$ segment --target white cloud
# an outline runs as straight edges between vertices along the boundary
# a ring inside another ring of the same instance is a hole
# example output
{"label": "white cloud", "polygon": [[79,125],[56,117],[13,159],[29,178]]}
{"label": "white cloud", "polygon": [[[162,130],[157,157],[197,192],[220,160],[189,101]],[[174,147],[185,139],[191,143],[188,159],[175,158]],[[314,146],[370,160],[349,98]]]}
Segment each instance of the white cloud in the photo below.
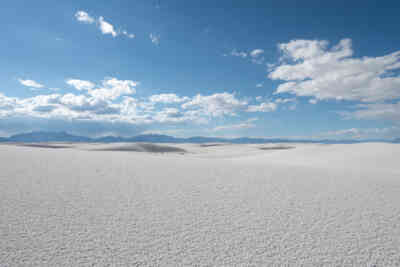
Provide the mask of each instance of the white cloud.
{"label": "white cloud", "polygon": [[381,57],[374,57],[352,58],[353,52],[350,39],[343,39],[334,47],[328,48],[329,43],[326,41],[310,40],[293,40],[288,43],[279,45],[279,48],[284,54],[279,65],[273,68],[268,77],[274,80],[281,80],[286,81],[277,88],[276,93],[291,93],[300,96],[309,96],[314,97],[318,100],[326,99],[349,100],[368,102],[382,101],[394,99],[400,97],[400,77],[392,72],[400,67],[400,51],[395,52]]}
{"label": "white cloud", "polygon": [[[80,92],[76,93],[40,95],[26,98],[9,98],[0,93],[0,116],[25,116],[37,118],[43,118],[92,121],[113,122],[120,122],[132,124],[167,123],[174,123],[189,122],[203,124],[216,117],[235,116],[240,112],[246,112],[248,108],[255,111],[265,111],[275,109],[275,103],[262,103],[258,106],[249,106],[247,100],[238,98],[235,94],[226,92],[204,95],[199,94],[193,97],[181,96],[172,93],[153,95],[147,98],[134,99],[131,95],[136,93],[137,82],[130,80],[121,80],[113,77],[104,79],[99,86],[90,81],[78,79],[67,79],[66,83]],[[250,127],[253,120],[248,120],[246,126],[242,123],[232,127],[237,128]]]}
{"label": "white cloud", "polygon": [[30,79],[25,80],[21,79],[18,79],[19,83],[27,87],[35,88],[40,89],[38,88],[42,88],[45,86],[33,80],[28,80]]}
{"label": "white cloud", "polygon": [[242,51],[237,51],[235,48],[233,51],[232,49],[231,55],[233,56],[242,57],[240,58],[245,58],[249,55],[247,53]]}
{"label": "white cloud", "polygon": [[191,108],[196,109],[202,113],[207,116],[218,117],[224,115],[235,115],[237,111],[241,110],[247,106],[247,101],[237,99],[234,94],[226,93],[217,93],[212,95],[206,96],[199,94],[192,98],[192,100],[182,105],[182,108],[187,109]]}
{"label": "white cloud", "polygon": [[110,102],[92,97],[88,97],[83,95],[66,94],[60,98],[60,103],[66,106],[73,111],[80,112],[88,112],[92,113],[96,115],[100,115],[119,114],[120,110],[119,105],[114,105]]}
{"label": "white cloud", "polygon": [[258,119],[251,119],[241,123],[235,124],[226,125],[218,126],[212,129],[214,131],[219,131],[234,130],[247,129],[256,127],[256,125],[252,122]]}
{"label": "white cloud", "polygon": [[120,30],[116,30],[114,25],[113,25],[109,22],[105,20],[103,16],[101,16],[97,19],[94,18],[90,16],[87,12],[80,10],[75,13],[75,18],[80,22],[91,24],[96,23],[103,35],[104,34],[109,34],[115,37],[121,34],[131,39],[136,38],[135,34],[131,33],[124,29]]}
{"label": "white cloud", "polygon": [[94,97],[100,99],[107,99],[114,100],[123,95],[135,94],[136,92],[137,91],[133,88],[137,86],[138,82],[137,82],[130,80],[120,80],[116,78],[108,78],[103,81],[103,87],[101,88],[94,89],[89,91],[89,94]]}
{"label": "white cloud", "polygon": [[255,49],[251,51],[250,54],[251,57],[256,58],[260,56],[264,53],[264,50],[262,49]]}
{"label": "white cloud", "polygon": [[6,96],[1,93],[0,94],[0,117],[5,117],[11,115],[14,111],[17,105],[17,98],[11,98]]}
{"label": "white cloud", "polygon": [[102,87],[95,89],[93,83],[87,81],[70,79],[66,81],[86,94],[77,95],[69,93],[64,95],[60,94],[39,95],[34,97],[22,98],[10,98],[0,93],[0,117],[21,116],[36,118],[66,119],[98,121],[119,122],[139,124],[148,123],[156,120],[149,118],[149,114],[138,114],[136,100],[130,97],[125,97],[122,102],[116,99],[122,95],[135,93],[135,87],[138,83],[128,80],[121,80],[114,78],[107,78],[102,83]]}
{"label": "white cloud", "polygon": [[[279,48],[284,54],[287,58],[296,60],[307,59],[315,58],[323,55],[325,50],[329,43],[323,39],[322,41],[316,40],[293,40],[288,43],[279,44]],[[341,40],[349,45],[349,39]]]}
{"label": "white cloud", "polygon": [[110,34],[114,37],[116,37],[118,34],[115,30],[113,25],[106,21],[104,19],[101,15],[98,20],[99,24],[99,28],[103,34]]}
{"label": "white cloud", "polygon": [[312,137],[312,138],[317,139],[351,139],[355,140],[364,139],[385,139],[389,140],[399,136],[400,136],[400,127],[396,126],[381,128],[357,128],[343,129],[325,132]]}
{"label": "white cloud", "polygon": [[129,33],[125,30],[123,30],[122,33],[124,35],[131,39],[135,38],[136,37],[135,34]]}
{"label": "white cloud", "polygon": [[95,19],[88,14],[87,12],[80,10],[75,13],[75,18],[80,22],[91,24],[95,22]]}
{"label": "white cloud", "polygon": [[89,81],[76,79],[67,79],[66,83],[74,87],[78,90],[84,90],[88,91],[88,94],[95,98],[100,99],[106,100],[107,99],[114,100],[123,95],[127,95],[136,93],[135,87],[137,86],[138,82],[133,81],[129,80],[120,80],[116,78],[108,78],[102,81],[102,87],[95,88],[95,84]]}
{"label": "white cloud", "polygon": [[247,109],[247,112],[268,112],[275,111],[277,108],[277,104],[276,104],[272,102],[265,102],[258,105],[249,105]]}
{"label": "white cloud", "polygon": [[349,135],[355,137],[360,137],[360,130],[355,128],[350,128],[352,129],[345,129],[333,131],[331,131],[320,134],[320,136],[344,136]]}
{"label": "white cloud", "polygon": [[175,94],[170,93],[168,94],[163,94],[153,95],[149,97],[150,102],[157,103],[179,103],[184,102],[189,100],[189,98],[187,97],[180,97]]}
{"label": "white cloud", "polygon": [[[241,51],[236,50],[238,49],[233,49],[230,54],[232,56],[239,57],[244,59],[249,58],[252,63],[259,64],[263,64],[264,61],[264,57],[262,57],[264,50],[260,49],[255,49],[249,52]],[[223,56],[227,56],[227,54],[223,54]]]}
{"label": "white cloud", "polygon": [[260,83],[256,84],[256,87],[259,88],[263,87],[263,83]]}
{"label": "white cloud", "polygon": [[388,120],[393,121],[399,123],[400,121],[400,101],[393,103],[375,103],[361,104],[356,106],[357,110],[349,112],[340,112],[344,117],[349,119],[352,118],[359,119],[382,120]]}
{"label": "white cloud", "polygon": [[178,109],[176,108],[166,108],[160,111],[155,114],[154,119],[159,122],[180,122],[188,120],[189,118],[185,116],[185,114]]}
{"label": "white cloud", "polygon": [[152,43],[156,44],[154,45],[159,45],[160,41],[160,35],[157,35],[153,33],[150,33],[149,37]]}
{"label": "white cloud", "polygon": [[68,85],[72,86],[78,90],[90,90],[94,88],[95,86],[95,84],[89,81],[76,79],[70,79],[66,80],[66,82]]}
{"label": "white cloud", "polygon": [[298,101],[294,98],[278,98],[273,102],[278,103],[284,103],[294,102]]}
{"label": "white cloud", "polygon": [[318,102],[318,100],[314,99],[310,99],[309,102],[311,104],[317,104]]}

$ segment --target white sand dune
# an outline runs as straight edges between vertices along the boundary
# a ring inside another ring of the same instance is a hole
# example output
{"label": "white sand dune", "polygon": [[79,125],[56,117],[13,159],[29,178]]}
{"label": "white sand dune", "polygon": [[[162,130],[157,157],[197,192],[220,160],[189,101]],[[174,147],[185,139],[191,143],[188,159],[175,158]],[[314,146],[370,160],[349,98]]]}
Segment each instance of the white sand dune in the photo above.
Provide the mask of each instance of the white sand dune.
{"label": "white sand dune", "polygon": [[134,151],[93,151],[113,147],[122,148],[124,144],[101,145],[97,144],[74,144],[71,148],[55,149],[0,144],[0,266],[400,266],[400,145],[370,143],[349,145],[313,145],[296,144],[294,149],[259,149],[267,145],[235,145],[203,146],[192,144],[166,145],[182,149],[188,153],[146,153]]}

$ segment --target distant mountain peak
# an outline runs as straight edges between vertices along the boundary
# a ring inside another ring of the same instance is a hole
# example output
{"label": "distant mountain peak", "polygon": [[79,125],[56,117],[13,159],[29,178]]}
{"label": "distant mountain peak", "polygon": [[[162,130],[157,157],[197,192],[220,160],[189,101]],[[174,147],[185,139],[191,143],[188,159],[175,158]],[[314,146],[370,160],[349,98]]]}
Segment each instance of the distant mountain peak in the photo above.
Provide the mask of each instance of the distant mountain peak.
{"label": "distant mountain peak", "polygon": [[[24,143],[47,142],[94,142],[105,143],[128,142],[168,143],[225,143],[248,144],[275,143],[317,143],[336,144],[368,142],[372,141],[379,142],[389,142],[384,140],[321,140],[299,139],[295,140],[291,139],[277,138],[256,138],[246,137],[234,138],[212,137],[197,136],[185,138],[180,138],[167,135],[152,133],[139,135],[131,137],[108,136],[93,138],[82,136],[74,135],[64,131],[53,132],[41,131],[35,131],[31,132],[17,134],[7,138],[0,138],[0,142],[20,142]],[[400,137],[390,142],[393,143],[400,143]]]}

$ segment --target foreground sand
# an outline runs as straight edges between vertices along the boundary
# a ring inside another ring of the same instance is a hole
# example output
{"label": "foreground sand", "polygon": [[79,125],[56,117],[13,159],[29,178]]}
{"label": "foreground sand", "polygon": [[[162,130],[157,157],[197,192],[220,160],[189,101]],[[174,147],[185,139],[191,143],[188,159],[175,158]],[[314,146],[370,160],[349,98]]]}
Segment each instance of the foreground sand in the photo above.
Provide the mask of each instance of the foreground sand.
{"label": "foreground sand", "polygon": [[159,152],[157,147],[130,147],[133,149],[119,149],[133,145],[65,144],[55,150],[54,144],[48,147],[10,145],[0,145],[0,266],[269,266],[400,266],[400,145],[371,143],[348,145],[309,145],[297,144],[293,149],[258,149],[263,145],[225,145],[219,146],[169,145],[180,149],[160,150],[168,153],[147,153],[147,148]]}

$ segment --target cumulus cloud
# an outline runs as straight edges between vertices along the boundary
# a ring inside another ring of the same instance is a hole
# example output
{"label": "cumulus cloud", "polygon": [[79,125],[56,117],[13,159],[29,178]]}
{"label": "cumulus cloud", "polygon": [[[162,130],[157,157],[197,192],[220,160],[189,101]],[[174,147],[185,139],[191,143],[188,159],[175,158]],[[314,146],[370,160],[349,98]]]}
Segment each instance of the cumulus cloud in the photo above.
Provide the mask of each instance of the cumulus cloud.
{"label": "cumulus cloud", "polygon": [[95,19],[88,14],[87,12],[80,10],[75,13],[75,18],[80,22],[91,24],[95,22]]}
{"label": "cumulus cloud", "polygon": [[123,95],[135,94],[136,92],[135,88],[137,85],[139,83],[131,80],[120,80],[116,78],[106,78],[102,83],[103,86],[101,88],[97,88],[89,91],[89,94],[94,97],[100,99],[106,100],[107,99],[114,100],[118,98]]}
{"label": "cumulus cloud", "polygon": [[176,108],[165,108],[159,112],[156,113],[154,117],[155,120],[159,122],[178,122],[187,121],[188,119],[183,112]]}
{"label": "cumulus cloud", "polygon": [[76,89],[81,91],[82,90],[90,90],[94,88],[95,86],[95,84],[89,81],[76,79],[70,79],[66,80],[66,82],[68,85],[72,86]]}
{"label": "cumulus cloud", "polygon": [[275,111],[277,108],[277,104],[276,104],[272,102],[264,102],[257,105],[249,105],[247,109],[247,112],[268,112]]}
{"label": "cumulus cloud", "polygon": [[33,80],[29,80],[29,79],[26,80],[22,79],[18,79],[19,83],[27,87],[35,88],[37,89],[42,88],[45,86]]}
{"label": "cumulus cloud", "polygon": [[247,101],[237,99],[234,94],[228,93],[217,93],[212,95],[206,96],[199,94],[192,98],[192,100],[182,105],[182,108],[187,109],[192,108],[190,109],[195,109],[201,112],[207,116],[218,117],[224,115],[235,115],[237,111],[241,110],[247,106]]}
{"label": "cumulus cloud", "polygon": [[340,100],[352,100],[366,102],[372,102],[390,100],[400,97],[400,77],[393,72],[400,68],[400,51],[378,57],[372,57],[354,58],[350,39],[343,39],[336,46],[329,47],[329,41],[311,40],[293,40],[288,43],[281,44],[278,46],[283,55],[281,59],[281,64],[274,67],[267,77],[274,80],[286,81],[277,87],[276,94],[285,93],[291,93],[300,96],[308,96],[313,97],[318,100],[333,99]]}
{"label": "cumulus cloud", "polygon": [[115,114],[119,114],[120,110],[119,105],[114,105],[111,103],[104,100],[95,98],[87,97],[83,95],[66,94],[60,98],[59,102],[69,108],[70,110],[78,112],[92,112],[93,114],[100,115]]}
{"label": "cumulus cloud", "polygon": [[149,37],[152,43],[156,45],[159,45],[160,41],[160,35],[154,34],[155,33],[150,33]]}
{"label": "cumulus cloud", "polygon": [[[132,95],[136,93],[137,82],[130,80],[121,80],[113,77],[105,79],[97,84],[88,80],[78,79],[66,79],[66,83],[76,89],[76,93],[62,93],[47,94],[24,98],[12,98],[0,93],[0,114],[2,118],[13,116],[48,119],[60,119],[74,121],[82,121],[115,122],[134,124],[169,123],[176,123],[189,122],[197,124],[206,123],[212,119],[227,116],[236,116],[240,112],[245,112],[249,105],[247,100],[238,98],[234,93],[225,92],[208,95],[199,94],[192,97],[178,95],[170,93],[152,95],[147,98],[136,99]],[[268,108],[261,105],[260,110],[264,111]],[[245,126],[242,122],[237,128]],[[251,121],[246,121],[249,128]]]}
{"label": "cumulus cloud", "polygon": [[184,102],[189,100],[189,98],[187,97],[180,97],[175,94],[170,93],[168,94],[161,94],[153,95],[149,97],[150,102],[157,103],[179,103]]}
{"label": "cumulus cloud", "polygon": [[104,17],[100,16],[98,20],[99,24],[99,28],[103,34],[110,34],[114,37],[116,37],[118,34],[115,30],[113,25],[108,22],[104,20]]}
{"label": "cumulus cloud", "polygon": [[23,116],[41,118],[50,118],[82,120],[105,121],[116,121],[130,123],[147,123],[149,120],[146,115],[141,115],[136,112],[137,108],[136,100],[128,96],[125,97],[123,101],[120,101],[119,97],[124,95],[130,95],[136,93],[135,86],[139,83],[129,80],[120,80],[116,78],[106,78],[98,87],[93,83],[88,81],[76,79],[69,79],[65,82],[83,93],[81,94],[51,94],[25,98],[11,98],[0,94],[0,117],[11,116]]}
{"label": "cumulus cloud", "polygon": [[14,111],[17,105],[17,98],[12,98],[8,97],[1,93],[0,94],[0,117],[5,117],[11,115]]}

